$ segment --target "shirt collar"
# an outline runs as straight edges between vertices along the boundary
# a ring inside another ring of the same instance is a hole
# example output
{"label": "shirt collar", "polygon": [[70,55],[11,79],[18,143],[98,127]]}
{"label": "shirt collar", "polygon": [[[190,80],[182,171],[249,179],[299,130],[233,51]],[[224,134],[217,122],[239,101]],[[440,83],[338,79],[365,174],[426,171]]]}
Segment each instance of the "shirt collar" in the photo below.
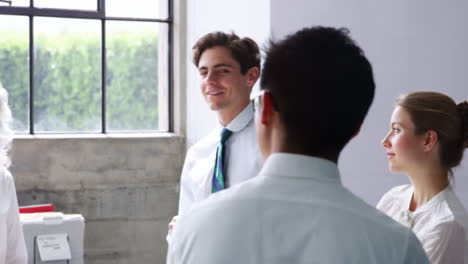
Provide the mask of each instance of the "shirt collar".
{"label": "shirt collar", "polygon": [[311,178],[323,181],[335,182],[341,184],[339,171],[337,166],[334,162],[321,158],[289,153],[274,153],[269,156],[265,162],[260,174],[265,174],[269,176],[278,177]]}
{"label": "shirt collar", "polygon": [[[442,202],[447,199],[448,194],[452,189],[450,185],[447,186],[447,187],[434,196],[428,201],[419,207],[413,212],[416,213],[420,213],[426,211],[426,210],[434,208],[435,205]],[[411,186],[410,191],[408,196],[407,207],[405,208],[409,208],[409,205],[411,201],[414,191],[414,186]]]}
{"label": "shirt collar", "polygon": [[[254,117],[254,113],[253,104],[252,101],[225,127],[233,132],[238,132],[244,129],[250,122]],[[219,122],[218,124],[218,128],[222,130],[223,127]]]}

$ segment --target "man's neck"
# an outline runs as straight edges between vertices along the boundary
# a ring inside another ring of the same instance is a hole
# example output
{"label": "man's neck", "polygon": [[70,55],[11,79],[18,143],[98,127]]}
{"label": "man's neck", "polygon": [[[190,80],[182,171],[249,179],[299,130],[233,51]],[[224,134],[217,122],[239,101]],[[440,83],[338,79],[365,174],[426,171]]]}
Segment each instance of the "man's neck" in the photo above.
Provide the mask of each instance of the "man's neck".
{"label": "man's neck", "polygon": [[271,135],[272,140],[270,144],[271,148],[270,154],[279,152],[286,153],[296,154],[314,157],[320,158],[324,159],[329,160],[337,164],[340,153],[330,152],[316,152],[316,153],[309,151],[304,151],[304,146],[297,146],[291,145],[287,137],[285,132],[278,126]]}
{"label": "man's neck", "polygon": [[237,109],[229,109],[221,110],[217,111],[217,117],[220,124],[225,127],[235,119],[245,108],[249,103],[251,101],[247,101],[246,103],[241,106],[236,108]]}
{"label": "man's neck", "polygon": [[289,147],[285,146],[284,148],[277,148],[272,151],[272,153],[279,152],[295,154],[301,155],[318,158],[325,159],[337,164],[338,162],[339,154],[319,153],[315,153],[305,152],[299,149]]}

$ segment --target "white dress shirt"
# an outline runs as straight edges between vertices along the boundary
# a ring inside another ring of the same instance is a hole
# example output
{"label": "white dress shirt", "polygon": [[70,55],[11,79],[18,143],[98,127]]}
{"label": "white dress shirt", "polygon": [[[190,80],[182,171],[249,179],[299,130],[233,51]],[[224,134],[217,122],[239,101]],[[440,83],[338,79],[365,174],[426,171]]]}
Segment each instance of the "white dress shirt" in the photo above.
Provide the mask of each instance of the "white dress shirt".
{"label": "white dress shirt", "polygon": [[330,263],[365,264],[405,263],[424,264],[429,263],[420,243],[411,231],[364,202],[342,186],[338,169],[335,163],[322,159],[294,154],[278,153],[270,156],[258,176],[248,181],[222,192],[214,194],[206,200],[196,205],[179,219],[173,234],[173,242],[169,247],[167,263],[242,264],[263,264]]}
{"label": "white dress shirt", "polygon": [[414,189],[412,185],[402,185],[392,189],[384,195],[378,204],[377,208],[401,223],[412,229],[421,242],[432,264],[468,264],[468,217],[466,212],[461,203],[450,186],[443,190],[413,212],[408,210],[413,195]]}
{"label": "white dress shirt", "polygon": [[0,169],[0,264],[27,264],[27,253],[22,228],[19,219],[19,213],[15,186],[11,175],[6,169]]}
{"label": "white dress shirt", "polygon": [[[226,179],[228,187],[234,186],[257,175],[261,168],[263,161],[258,145],[256,136],[254,120],[254,110],[251,102],[247,107],[225,127],[234,132],[226,142],[225,154],[224,158],[227,169]],[[190,148],[187,153],[181,177],[180,189],[179,216],[196,202],[206,199],[211,193],[213,172],[215,163],[217,146],[220,140],[221,130],[224,128],[219,124],[217,128]]]}

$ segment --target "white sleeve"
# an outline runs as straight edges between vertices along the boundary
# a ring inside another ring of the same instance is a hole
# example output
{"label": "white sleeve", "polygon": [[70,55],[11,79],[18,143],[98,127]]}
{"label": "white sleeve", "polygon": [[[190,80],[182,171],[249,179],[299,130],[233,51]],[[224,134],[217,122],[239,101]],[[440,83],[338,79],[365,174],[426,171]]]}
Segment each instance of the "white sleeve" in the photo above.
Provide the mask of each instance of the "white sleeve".
{"label": "white sleeve", "polygon": [[6,183],[8,184],[9,196],[11,197],[9,209],[7,215],[7,247],[6,264],[27,264],[27,252],[23,232],[21,224],[19,220],[19,212],[17,199],[15,186],[11,175],[7,175],[7,179]]}
{"label": "white sleeve", "polygon": [[392,194],[393,193],[392,190],[390,190],[382,196],[382,197],[379,201],[376,207],[376,209],[385,213],[388,211],[388,208],[392,202],[393,202],[394,198]]}
{"label": "white sleeve", "polygon": [[173,243],[169,243],[168,245],[168,249],[166,259],[166,264],[172,264],[176,263],[174,259],[175,258],[174,253],[174,248]]}
{"label": "white sleeve", "polygon": [[179,202],[178,215],[181,215],[185,212],[193,205],[195,198],[194,187],[190,178],[190,174],[192,167],[192,163],[191,154],[190,150],[189,150],[185,159],[183,169],[181,174],[180,183],[180,191]]}
{"label": "white sleeve", "polygon": [[380,210],[378,211],[383,211],[383,210],[385,203],[385,194],[379,201],[376,206],[376,209]]}
{"label": "white sleeve", "polygon": [[432,264],[457,263],[464,263],[465,234],[465,230],[460,224],[455,221],[446,221],[438,224],[428,232],[419,237],[421,242]]}
{"label": "white sleeve", "polygon": [[[185,212],[194,204],[195,198],[195,194],[194,185],[191,178],[190,178],[192,170],[194,160],[193,159],[193,154],[190,148],[186,156],[183,167],[180,179],[180,184],[179,201],[178,212],[177,216],[181,216]],[[166,236],[166,240],[170,245],[172,242],[172,235],[173,231],[168,231]],[[174,222],[172,229],[174,230],[178,222]],[[169,257],[167,257],[167,261],[169,262]]]}
{"label": "white sleeve", "polygon": [[402,185],[394,187],[384,194],[378,203],[376,207],[378,210],[390,215],[392,211],[395,211],[395,209],[399,210],[405,208],[401,208],[401,200],[405,198],[408,194],[408,189],[409,185]]}

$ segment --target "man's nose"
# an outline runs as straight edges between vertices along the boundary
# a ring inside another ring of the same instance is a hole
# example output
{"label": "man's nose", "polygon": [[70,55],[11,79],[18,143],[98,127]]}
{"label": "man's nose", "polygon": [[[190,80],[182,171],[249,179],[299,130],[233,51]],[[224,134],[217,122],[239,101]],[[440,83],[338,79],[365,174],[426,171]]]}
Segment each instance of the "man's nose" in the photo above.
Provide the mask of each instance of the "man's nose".
{"label": "man's nose", "polygon": [[206,77],[205,80],[207,84],[211,84],[212,85],[217,83],[217,79],[216,74],[212,73],[214,72],[209,72]]}

